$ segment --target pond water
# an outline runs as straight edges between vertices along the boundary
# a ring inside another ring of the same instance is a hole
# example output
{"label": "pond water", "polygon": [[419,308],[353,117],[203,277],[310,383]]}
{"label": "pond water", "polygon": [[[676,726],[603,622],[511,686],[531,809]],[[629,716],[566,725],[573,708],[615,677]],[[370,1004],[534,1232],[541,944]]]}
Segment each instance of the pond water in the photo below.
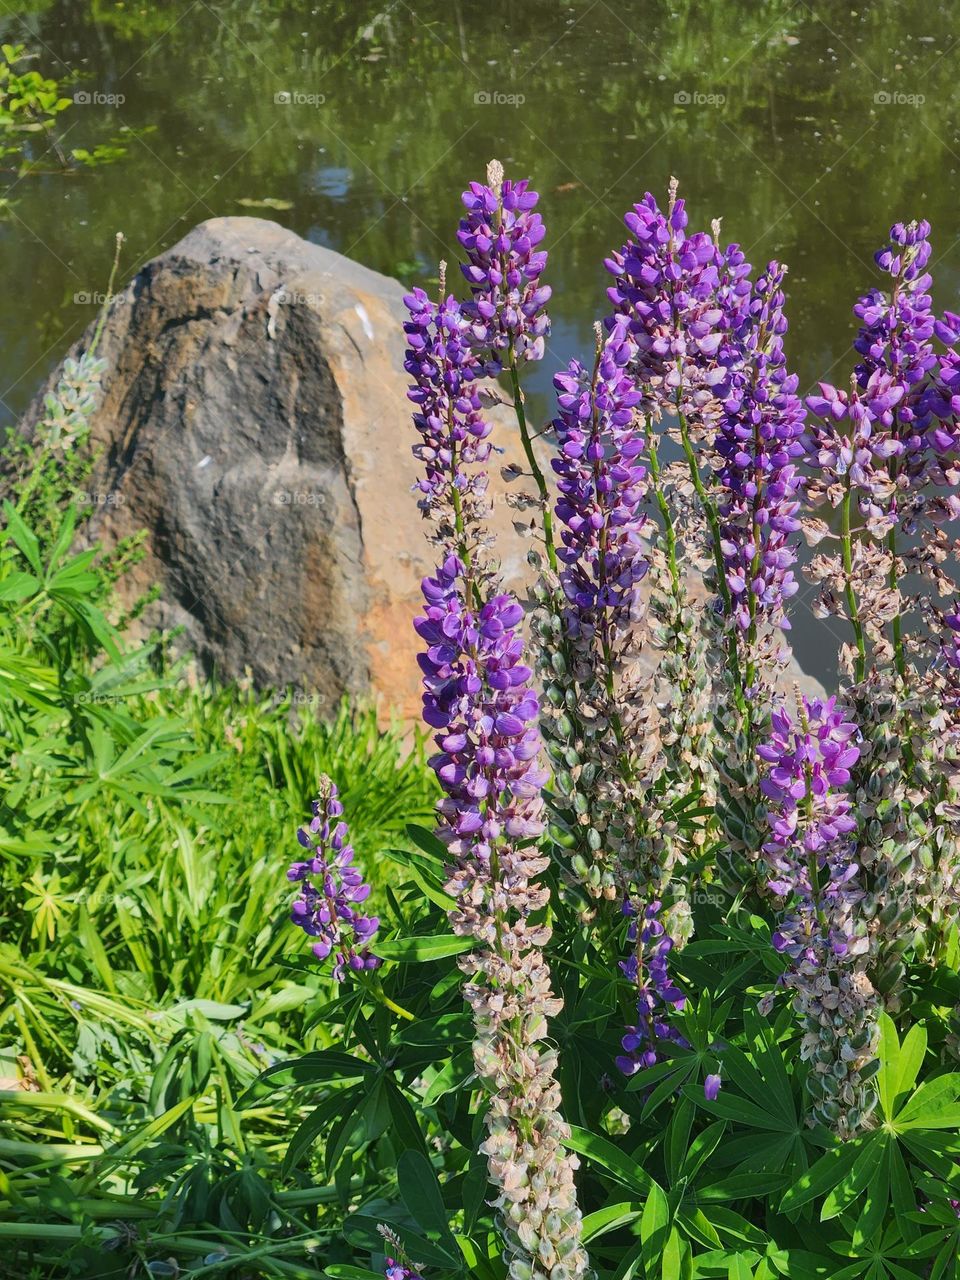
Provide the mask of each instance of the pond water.
{"label": "pond water", "polygon": [[[66,172],[32,140],[37,172],[4,174],[2,235],[6,304],[0,315],[0,397],[7,422],[20,414],[40,379],[89,322],[108,275],[114,232],[125,232],[124,277],[209,216],[247,213],[274,218],[306,237],[409,281],[434,278],[440,257],[454,258],[459,191],[494,154],[540,189],[549,238],[554,330],[547,357],[534,375],[535,413],[548,414],[550,380],[560,363],[589,349],[606,282],[601,259],[622,240],[622,213],[648,189],[661,196],[672,173],[680,179],[694,226],[722,216],[725,237],[741,241],[756,264],[775,256],[789,263],[790,357],[806,387],[822,376],[844,383],[851,365],[852,301],[875,280],[872,256],[893,220],[927,216],[934,226],[935,301],[960,310],[960,217],[958,213],[960,13],[956,4],[921,1],[805,4],[804,0],[576,0],[488,0],[482,7],[457,0],[352,0],[313,4],[244,0],[115,3],[111,0],[36,0],[29,8],[3,4],[0,34],[36,54],[35,66],[77,100],[57,120],[62,149],[124,148],[113,163]],[[836,640],[810,620],[800,597],[794,643],[805,668],[829,674]]]}

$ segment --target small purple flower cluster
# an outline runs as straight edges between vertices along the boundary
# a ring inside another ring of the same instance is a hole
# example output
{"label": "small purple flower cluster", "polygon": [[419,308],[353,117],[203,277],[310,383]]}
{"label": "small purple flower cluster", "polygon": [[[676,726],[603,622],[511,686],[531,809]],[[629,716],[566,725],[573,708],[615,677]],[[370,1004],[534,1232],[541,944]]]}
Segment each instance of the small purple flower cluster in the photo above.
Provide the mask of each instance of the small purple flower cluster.
{"label": "small purple flower cluster", "polygon": [[341,982],[348,970],[359,971],[374,969],[381,963],[366,947],[379,927],[379,918],[365,916],[356,907],[370,896],[371,889],[353,863],[354,851],[350,844],[347,824],[340,820],[344,810],[335,784],[324,775],[320,780],[318,797],[313,806],[313,818],[307,827],[298,829],[297,837],[301,847],[310,852],[309,860],[292,864],[287,873],[288,881],[301,884],[300,895],[291,908],[291,920],[310,936],[318,939],[312,948],[318,959],[325,960],[332,952],[336,952],[332,975]]}
{"label": "small purple flower cluster", "polygon": [[[845,718],[834,697],[825,700],[802,698],[796,723],[782,706],[772,712],[770,739],[758,747],[758,755],[769,767],[761,784],[762,793],[772,801],[769,819],[772,838],[763,846],[774,873],[768,886],[778,897],[798,899],[815,911],[819,904],[840,893],[856,873],[849,834],[857,829],[850,798],[844,789],[851,780],[851,769],[861,754],[855,742],[856,726]],[[796,940],[784,929],[773,939],[777,948],[796,958],[802,953],[804,932]],[[816,873],[814,882],[811,875],[813,867],[827,872],[826,877]],[[834,945],[845,948],[845,942],[837,937]]]}
{"label": "small purple flower cluster", "polygon": [[576,360],[554,378],[560,412],[553,424],[559,449],[551,464],[558,478],[557,518],[564,527],[558,557],[565,567],[559,577],[568,604],[567,627],[571,637],[600,629],[602,644],[609,644],[612,632],[622,630],[636,619],[639,583],[648,569],[640,534],[643,527],[646,469],[638,459],[644,448],[643,436],[636,427],[635,409],[643,397],[627,369],[636,353],[626,316],[618,316],[598,353],[592,373]]}
{"label": "small purple flower cluster", "polygon": [[663,214],[650,192],[623,218],[632,238],[604,264],[617,281],[607,292],[616,312],[627,315],[638,350],[635,367],[638,380],[651,395],[655,408],[695,416],[714,402],[714,385],[723,378],[724,347],[730,334],[735,331],[750,295],[749,268],[737,244],[722,252],[706,231],[686,235],[687,217],[683,200],[676,197],[676,183],[671,181],[669,209]]}
{"label": "small purple flower cluster", "polygon": [[[628,959],[620,962],[620,967],[630,982],[637,986],[637,1025],[629,1028],[621,1043],[624,1053],[616,1057],[616,1065],[628,1076],[657,1063],[657,1043],[669,1041],[680,1044],[687,1043],[668,1019],[670,1011],[683,1011],[686,999],[670,978],[668,960],[675,943],[664,928],[662,901],[654,900],[642,910],[642,924],[634,917],[628,929],[627,938],[634,948]],[[631,903],[625,902],[622,909],[625,915],[636,917],[637,912]]]}
{"label": "small purple flower cluster", "polygon": [[515,182],[504,178],[502,166],[494,160],[488,168],[487,185],[472,181],[462,197],[466,212],[457,234],[469,260],[460,266],[473,294],[464,309],[471,321],[473,342],[500,364],[503,352],[511,349],[517,360],[541,360],[550,325],[545,307],[551,296],[551,288],[538,282],[547,262],[547,253],[537,248],[545,236],[545,227],[534,209],[540,198],[525,179]]}
{"label": "small purple flower cluster", "polygon": [[748,313],[736,337],[741,352],[719,394],[722,402],[715,447],[722,463],[717,477],[725,492],[719,506],[721,546],[735,622],[744,633],[754,629],[761,617],[786,630],[790,627],[783,605],[799,589],[791,568],[797,558],[796,540],[802,524],[798,516],[803,482],[797,465],[804,457],[804,409],[797,392],[798,378],[787,371],[782,341],[787,325],[783,309],[783,268],[773,261],[754,286]]}
{"label": "small purple flower cluster", "polygon": [[417,408],[412,417],[422,442],[414,447],[414,454],[424,466],[425,474],[420,480],[421,508],[428,512],[445,511],[456,498],[462,502],[470,495],[482,497],[486,487],[485,474],[468,469],[485,463],[489,457],[491,424],[483,417],[479,382],[490,370],[479,359],[473,345],[471,324],[462,305],[451,295],[438,304],[430,300],[424,291],[418,288],[403,298],[411,319],[403,325],[408,344],[404,366],[415,380],[407,395]]}
{"label": "small purple flower cluster", "polygon": [[411,1266],[389,1256],[385,1258],[383,1272],[386,1280],[423,1280],[420,1272]]}
{"label": "small purple flower cluster", "polygon": [[864,968],[870,942],[856,908],[864,895],[856,882],[859,871],[854,835],[857,826],[848,789],[852,768],[860,758],[856,726],[846,718],[834,699],[801,699],[794,721],[782,707],[773,711],[770,740],[757,748],[760,758],[768,767],[760,787],[772,803],[768,817],[771,835],[762,848],[771,870],[770,890],[787,901],[786,911],[771,941],[789,963],[782,981],[795,992],[794,1003],[804,1022],[801,1057],[812,1062],[808,1082],[816,1117],[846,1137],[856,1132],[875,1106],[876,1095],[869,1083],[876,1066],[875,1057],[877,1000]]}

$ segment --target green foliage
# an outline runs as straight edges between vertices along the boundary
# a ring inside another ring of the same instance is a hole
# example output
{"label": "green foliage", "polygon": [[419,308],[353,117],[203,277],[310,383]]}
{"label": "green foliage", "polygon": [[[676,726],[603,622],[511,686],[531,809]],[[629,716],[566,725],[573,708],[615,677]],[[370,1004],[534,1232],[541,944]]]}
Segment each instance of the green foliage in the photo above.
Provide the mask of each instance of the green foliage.
{"label": "green foliage", "polygon": [[0,1182],[0,1274],[153,1275],[185,1273],[316,1275],[310,1252],[336,1233],[323,1214],[344,1192],[326,1184],[316,1162],[282,1161],[286,1139],[309,1115],[299,1100],[281,1097],[242,1113],[236,1100],[278,1056],[321,1051],[331,1040],[319,1012],[331,999],[330,985],[288,924],[284,845],[304,816],[320,772],[334,773],[358,822],[358,845],[386,907],[385,849],[406,844],[405,823],[428,815],[434,799],[419,743],[380,726],[374,710],[341,706],[321,721],[310,695],[195,686],[157,637],[134,642],[112,599],[112,585],[137,552],[136,540],[104,557],[96,546],[77,551],[77,529],[92,460],[82,449],[99,373],[94,359],[69,366],[30,442],[12,439],[2,464],[6,477],[0,545]]}
{"label": "green foliage", "polygon": [[49,131],[60,113],[72,105],[71,99],[62,96],[57,81],[46,77],[33,68],[25,69],[23,65],[28,59],[24,46],[5,43],[0,47],[0,126],[0,156],[19,155],[23,145],[15,140],[17,134]]}
{"label": "green foliage", "polygon": [[[624,929],[614,905],[603,920],[585,923],[553,884],[554,938],[548,954],[566,1003],[552,1030],[558,1043],[565,1112],[572,1123],[568,1147],[582,1160],[578,1183],[586,1239],[599,1276],[615,1280],[775,1279],[956,1277],[960,1223],[954,1203],[960,1179],[960,1073],[945,1068],[942,1051],[947,1012],[915,973],[930,1016],[900,1038],[892,1020],[884,1014],[880,1055],[880,1120],[877,1127],[846,1144],[804,1119],[807,1064],[800,1060],[798,1033],[786,997],[772,1018],[759,1016],[756,1002],[776,978],[767,965],[769,931],[759,918],[742,915],[731,928],[713,906],[697,909],[696,940],[675,958],[689,1002],[678,1024],[685,1042],[668,1048],[664,1060],[626,1080],[612,1066],[629,1009],[630,987],[616,976]],[[289,1143],[287,1168],[306,1167],[317,1158],[348,1209],[342,1240],[330,1244],[331,1276],[377,1272],[389,1248],[379,1227],[393,1232],[407,1256],[424,1264],[424,1273],[488,1280],[501,1275],[497,1229],[488,1207],[485,1161],[476,1155],[483,1105],[473,1068],[471,1021],[463,1006],[455,957],[445,951],[442,860],[429,831],[410,830],[416,851],[398,852],[399,882],[389,894],[383,939],[375,949],[388,961],[377,973],[359,975],[316,1012],[337,1048],[289,1060],[265,1071],[239,1104],[252,1109],[286,1095],[313,1105]],[[715,1101],[705,1097],[703,1078],[719,1070],[725,1085]]]}
{"label": "green foliage", "polygon": [[[69,170],[72,161],[86,169],[116,162],[128,153],[122,138],[116,137],[107,142],[97,142],[88,148],[76,147],[67,155],[54,131],[62,113],[89,100],[89,95],[81,91],[74,97],[64,96],[62,83],[27,65],[36,55],[28,53],[24,44],[3,43],[0,47],[0,159],[17,160],[21,174],[38,172],[46,154],[51,151],[60,170]],[[38,136],[44,140],[42,148],[33,148],[30,141]],[[11,207],[7,200],[2,200],[0,210]]]}

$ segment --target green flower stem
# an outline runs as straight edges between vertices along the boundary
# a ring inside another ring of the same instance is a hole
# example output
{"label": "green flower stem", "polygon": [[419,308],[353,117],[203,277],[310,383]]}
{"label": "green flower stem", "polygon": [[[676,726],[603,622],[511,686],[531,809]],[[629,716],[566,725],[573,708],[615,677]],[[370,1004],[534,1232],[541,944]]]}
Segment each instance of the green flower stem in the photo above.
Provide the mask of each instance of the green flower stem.
{"label": "green flower stem", "polygon": [[[710,528],[713,554],[718,582],[718,591],[724,606],[725,617],[729,620],[732,614],[732,598],[726,579],[721,544],[721,537],[718,511],[704,485],[690,437],[686,418],[677,404],[676,410],[680,425],[681,443],[694,487]],[[735,632],[731,627],[729,634],[729,657],[738,709],[743,713],[746,709],[745,690],[740,671],[740,665]]]}
{"label": "green flower stem", "polygon": [[846,487],[841,508],[841,543],[845,582],[844,590],[849,620],[853,629],[857,648],[856,671],[856,682],[860,682],[865,678],[867,656],[863,626],[859,614],[859,605],[853,584],[852,567],[852,544],[851,521],[852,491],[848,472],[846,479]]}
{"label": "green flower stem", "polygon": [[532,439],[526,417],[523,392],[520,383],[519,368],[512,340],[509,347],[509,368],[513,393],[513,402],[521,437],[522,446],[540,498],[544,541],[548,562],[552,571],[556,574],[558,567],[553,529],[553,521],[549,492],[544,474],[537,461],[533,448]]}
{"label": "green flower stem", "polygon": [[679,602],[682,592],[677,556],[677,542],[676,531],[671,512],[661,485],[661,473],[655,435],[653,431],[650,416],[646,420],[647,456],[651,474],[653,494],[664,525],[664,532],[672,593]]}
{"label": "green flower stem", "polygon": [[[899,609],[892,621],[892,636],[894,647],[896,668],[901,678],[906,678],[906,662],[902,631],[902,615]],[[895,529],[891,529],[888,534],[887,545],[891,560],[888,576],[888,585],[891,591],[898,592],[898,578],[896,536]]]}

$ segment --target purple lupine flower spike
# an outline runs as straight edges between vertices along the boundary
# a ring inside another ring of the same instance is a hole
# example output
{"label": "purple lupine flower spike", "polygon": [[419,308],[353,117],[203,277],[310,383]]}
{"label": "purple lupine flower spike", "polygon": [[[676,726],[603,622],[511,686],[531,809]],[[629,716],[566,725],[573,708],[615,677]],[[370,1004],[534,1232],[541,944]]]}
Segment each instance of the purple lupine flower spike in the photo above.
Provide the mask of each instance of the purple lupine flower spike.
{"label": "purple lupine flower spike", "polygon": [[413,453],[424,466],[424,474],[419,483],[420,505],[425,514],[438,521],[449,511],[455,494],[469,513],[471,504],[482,503],[486,487],[486,476],[480,469],[490,456],[490,423],[483,417],[479,387],[486,370],[471,344],[471,324],[459,302],[451,296],[436,304],[419,288],[403,298],[411,319],[403,325],[408,345],[404,367],[415,381],[406,394],[416,407],[412,418],[421,438]]}
{"label": "purple lupine flower spike", "polygon": [[333,978],[341,982],[348,970],[361,971],[376,968],[380,962],[366,947],[379,927],[378,917],[365,915],[357,907],[369,897],[371,890],[360,871],[353,865],[354,851],[350,844],[347,824],[342,821],[343,808],[336,785],[325,775],[320,780],[318,797],[313,806],[313,818],[307,826],[298,830],[297,837],[300,844],[310,855],[307,860],[292,864],[287,873],[288,881],[300,884],[300,894],[291,907],[291,920],[316,940],[312,950],[321,961],[334,953]]}
{"label": "purple lupine flower spike", "polygon": [[[414,625],[425,647],[418,660],[423,674],[423,714],[439,749],[430,762],[442,787],[437,834],[451,853],[447,890],[457,901],[449,916],[455,933],[472,938],[476,947],[459,962],[469,980],[463,990],[474,1017],[474,1065],[490,1096],[483,1145],[509,1273],[529,1280],[580,1279],[588,1270],[574,1180],[577,1159],[563,1146],[570,1133],[560,1113],[555,1054],[546,1040],[549,1019],[560,1010],[543,953],[551,929],[529,919],[548,902],[549,891],[539,880],[550,862],[534,843],[544,830],[539,704],[524,657],[521,604],[501,588],[485,554],[486,478],[479,469],[489,453],[475,381],[498,371],[504,350],[511,360],[538,358],[547,326],[543,305],[550,294],[536,283],[546,255],[534,248],[543,235],[539,219],[530,212],[537,199],[525,183],[509,184],[492,166],[487,188],[475,183],[465,197],[468,211],[459,235],[470,260],[465,270],[474,297],[461,307],[452,300],[433,310],[421,294],[409,295],[408,368],[417,382],[411,393],[421,442],[415,454],[426,465],[421,504],[435,521],[440,564],[422,583],[425,609]],[[529,1116],[535,1116],[536,1141],[529,1140]]]}
{"label": "purple lupine flower spike", "polygon": [[640,533],[646,520],[642,508],[646,493],[646,468],[640,460],[645,445],[633,412],[643,397],[628,369],[638,350],[629,333],[629,318],[618,315],[605,342],[599,348],[593,373],[575,360],[553,380],[558,394],[559,415],[553,423],[559,450],[551,465],[558,478],[557,518],[563,527],[558,557],[564,566],[559,577],[568,606],[567,633],[576,640],[583,630],[600,633],[601,647],[610,644],[635,622],[639,606],[639,584],[648,569]]}
{"label": "purple lupine flower spike", "polygon": [[724,492],[719,504],[721,545],[734,620],[743,633],[755,629],[760,620],[789,630],[784,605],[799,589],[791,568],[797,558],[796,542],[801,525],[798,515],[803,481],[796,464],[804,458],[804,409],[796,392],[798,379],[787,372],[782,339],[787,326],[783,310],[783,267],[772,262],[753,288],[748,315],[737,336],[741,356],[718,391],[722,401],[715,447],[721,461],[718,478]]}
{"label": "purple lupine flower spike", "polygon": [[644,1068],[652,1066],[658,1061],[658,1045],[668,1041],[685,1046],[686,1042],[669,1020],[671,1011],[683,1011],[685,998],[669,974],[669,956],[675,941],[666,933],[662,901],[654,900],[644,908],[638,921],[635,908],[627,901],[623,906],[624,914],[633,917],[626,937],[634,947],[628,959],[620,962],[620,968],[637,989],[637,1026],[629,1027],[621,1043],[624,1053],[616,1058],[617,1065],[624,1074],[631,1075]]}
{"label": "purple lupine flower spike", "polygon": [[853,306],[861,325],[854,346],[860,356],[849,393],[822,382],[819,395],[808,397],[807,405],[823,422],[811,426],[812,458],[827,480],[848,473],[869,529],[878,536],[900,520],[901,492],[919,491],[932,482],[942,482],[941,455],[955,448],[955,427],[945,428],[938,421],[939,412],[952,419],[951,395],[947,387],[955,374],[949,359],[944,362],[940,387],[930,387],[930,376],[938,364],[932,338],[951,336],[949,317],[938,326],[933,314],[929,290],[932,279],[925,269],[930,257],[929,223],[923,221],[891,226],[890,244],[874,255],[879,268],[891,277],[890,293],[873,288]]}
{"label": "purple lupine flower spike", "polygon": [[[546,1280],[562,1266],[571,1278],[585,1275],[587,1266],[573,1176],[577,1161],[562,1146],[569,1131],[560,1114],[554,1055],[544,1042],[549,1018],[560,1011],[542,950],[550,935],[549,926],[531,923],[531,916],[547,904],[549,892],[538,879],[549,864],[534,841],[544,830],[542,788],[547,776],[540,763],[539,704],[531,684],[532,672],[524,662],[520,604],[503,592],[478,603],[469,566],[452,553],[422,587],[427,608],[414,624],[426,647],[419,660],[424,674],[424,719],[436,732],[437,753],[430,762],[444,791],[437,834],[450,850],[452,864],[446,889],[458,902],[449,915],[455,933],[474,938],[477,948],[460,963],[471,979],[463,990],[475,1019],[474,1059],[478,1075],[491,1090],[487,1138],[479,1149],[485,1155],[512,1273]],[[525,1139],[523,1116],[537,1115],[537,1143]]]}
{"label": "purple lupine flower spike", "polygon": [[707,232],[686,233],[687,217],[683,199],[677,198],[677,182],[671,179],[669,207],[664,213],[649,192],[623,219],[632,238],[604,263],[616,282],[607,292],[616,312],[629,316],[631,332],[638,346],[636,377],[650,394],[654,411],[678,411],[695,420],[714,400],[713,386],[723,378],[727,342],[739,323],[750,298],[749,265],[735,243],[722,252]]}
{"label": "purple lupine flower spike", "polygon": [[526,180],[514,181],[504,178],[502,164],[492,160],[487,171],[487,185],[472,182],[462,198],[466,212],[457,234],[469,260],[460,266],[473,294],[463,311],[471,318],[473,340],[498,367],[502,360],[501,353],[511,347],[519,360],[541,360],[550,324],[545,308],[551,296],[550,287],[539,282],[547,260],[547,252],[538,248],[546,234],[541,218],[534,210],[539,197]]}
{"label": "purple lupine flower spike", "polygon": [[876,1069],[878,999],[864,969],[870,943],[858,907],[862,899],[854,835],[857,825],[849,792],[851,770],[860,757],[856,726],[846,719],[835,698],[825,700],[801,698],[795,719],[781,706],[773,711],[771,736],[757,751],[767,768],[760,787],[771,802],[769,814],[770,837],[762,849],[771,873],[768,888],[785,902],[785,911],[772,941],[789,963],[782,981],[795,992],[794,1003],[804,1025],[800,1056],[812,1064],[807,1083],[816,1118],[845,1138],[853,1135],[866,1123],[878,1099],[871,1081]]}

